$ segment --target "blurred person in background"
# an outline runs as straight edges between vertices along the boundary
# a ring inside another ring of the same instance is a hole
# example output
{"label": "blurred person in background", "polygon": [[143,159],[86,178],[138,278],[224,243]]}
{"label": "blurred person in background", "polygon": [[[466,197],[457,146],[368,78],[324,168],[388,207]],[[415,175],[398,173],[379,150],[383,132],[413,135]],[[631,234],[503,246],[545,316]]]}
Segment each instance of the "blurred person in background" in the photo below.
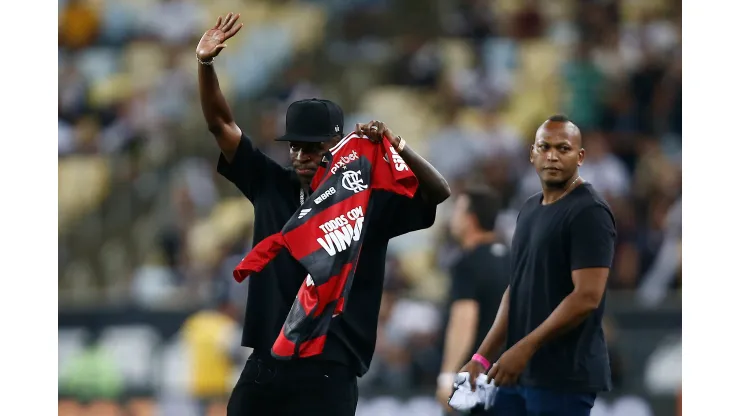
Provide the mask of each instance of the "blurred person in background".
{"label": "blurred person in background", "polygon": [[[355,271],[354,282],[349,295],[352,300],[342,315],[331,322],[323,353],[310,359],[279,361],[272,357],[271,350],[307,272],[299,262],[283,251],[259,273],[251,275],[242,345],[254,349],[231,395],[227,413],[234,416],[248,414],[299,414],[354,415],[358,401],[357,378],[367,371],[375,348],[387,243],[391,238],[413,231],[430,227],[434,222],[437,206],[451,194],[447,182],[431,165],[408,146],[383,123],[375,121],[357,126],[356,133],[379,143],[386,137],[419,181],[419,187],[415,197],[411,199],[389,193],[373,192],[366,220],[374,226],[369,228]],[[217,171],[235,184],[254,205],[255,228],[254,243],[279,232],[312,191],[309,186],[326,152],[342,139],[344,119],[342,108],[330,101],[313,99],[294,102],[288,109],[286,117],[286,134],[277,140],[289,142],[292,167],[284,168],[257,149],[237,125],[220,89],[214,67],[214,59],[225,46],[224,42],[241,30],[238,14],[230,13],[204,34],[196,49],[202,110],[209,130],[214,136],[221,150]]]}
{"label": "blurred person in background", "polygon": [[508,248],[498,240],[495,228],[500,202],[495,192],[485,187],[467,187],[456,198],[450,224],[451,233],[463,249],[462,255],[452,268],[448,318],[441,369],[437,384],[437,400],[445,406],[451,394],[456,370],[460,368],[475,351],[476,346],[480,345],[494,322],[502,297],[508,286],[510,261]]}
{"label": "blurred person in background", "polygon": [[214,308],[203,309],[190,316],[183,324],[181,331],[190,361],[190,381],[189,394],[198,401],[203,413],[211,401],[224,400],[228,395],[233,385],[232,370],[235,363],[239,362],[240,344],[238,338],[238,319],[236,315],[239,310],[229,301],[228,293],[222,293],[217,300]]}
{"label": "blurred person in background", "polygon": [[[585,157],[580,130],[566,116],[556,115],[545,121],[537,131],[530,155],[530,160],[541,180],[542,191],[527,200],[520,212],[511,249],[511,282],[505,293],[493,326],[475,355],[460,371],[469,372],[472,380],[490,368],[488,375],[499,386],[492,412],[512,416],[538,414],[577,416],[590,414],[598,393],[612,389],[608,354],[602,322],[604,312],[606,283],[614,257],[616,230],[613,214],[607,203],[578,173]],[[489,362],[506,342],[506,350],[492,366]]]}
{"label": "blurred person in background", "polygon": [[79,50],[84,48],[93,44],[100,31],[100,17],[89,2],[82,0],[69,0],[61,11],[60,15],[59,32],[59,44],[71,50]]}
{"label": "blurred person in background", "polygon": [[644,305],[653,307],[663,301],[668,294],[670,289],[680,287],[681,249],[682,225],[681,221],[682,211],[682,198],[680,197],[669,210],[667,215],[663,239],[654,261],[646,273],[637,292],[638,297]]}

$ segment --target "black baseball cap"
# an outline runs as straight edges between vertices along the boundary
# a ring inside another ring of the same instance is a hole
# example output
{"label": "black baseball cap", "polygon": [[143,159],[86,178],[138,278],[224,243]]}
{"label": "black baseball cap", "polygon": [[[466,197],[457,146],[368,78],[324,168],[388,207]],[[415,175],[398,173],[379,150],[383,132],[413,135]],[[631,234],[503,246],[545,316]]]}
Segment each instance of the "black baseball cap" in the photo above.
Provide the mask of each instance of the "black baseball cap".
{"label": "black baseball cap", "polygon": [[275,140],[282,141],[311,142],[324,142],[329,140],[333,136],[338,135],[343,136],[343,131],[344,115],[342,109],[332,101],[314,98],[294,102],[287,108],[285,134]]}

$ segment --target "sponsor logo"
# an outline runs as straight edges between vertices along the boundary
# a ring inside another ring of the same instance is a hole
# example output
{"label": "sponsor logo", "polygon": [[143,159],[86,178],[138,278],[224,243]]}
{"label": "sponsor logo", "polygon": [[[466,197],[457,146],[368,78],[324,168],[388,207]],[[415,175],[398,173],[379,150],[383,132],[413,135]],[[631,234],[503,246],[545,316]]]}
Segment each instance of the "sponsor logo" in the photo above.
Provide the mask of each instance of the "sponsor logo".
{"label": "sponsor logo", "polygon": [[353,241],[355,242],[359,241],[361,235],[364,218],[363,208],[359,206],[352,209],[345,214],[339,216],[318,226],[325,235],[317,240],[320,246],[326,251],[329,256],[333,256],[348,249]]}
{"label": "sponsor logo", "polygon": [[298,219],[300,219],[306,216],[311,210],[311,208],[307,208],[309,209],[302,209],[299,214]]}
{"label": "sponsor logo", "polygon": [[317,205],[324,201],[325,200],[330,196],[335,194],[336,192],[335,188],[333,187],[332,187],[328,189],[323,193],[316,198],[314,199],[314,203]]}
{"label": "sponsor logo", "polygon": [[340,157],[331,169],[331,174],[335,174],[338,169],[342,168],[346,169],[347,165],[353,161],[358,160],[359,156],[356,151],[353,150],[349,155]]}
{"label": "sponsor logo", "polygon": [[389,148],[391,153],[391,158],[392,158],[395,170],[400,171],[398,172],[410,170],[409,169],[402,157],[401,157],[392,146]]}
{"label": "sponsor logo", "polygon": [[358,193],[368,188],[368,185],[365,185],[361,175],[361,171],[348,171],[342,172],[342,181],[341,183],[344,188],[355,193]]}

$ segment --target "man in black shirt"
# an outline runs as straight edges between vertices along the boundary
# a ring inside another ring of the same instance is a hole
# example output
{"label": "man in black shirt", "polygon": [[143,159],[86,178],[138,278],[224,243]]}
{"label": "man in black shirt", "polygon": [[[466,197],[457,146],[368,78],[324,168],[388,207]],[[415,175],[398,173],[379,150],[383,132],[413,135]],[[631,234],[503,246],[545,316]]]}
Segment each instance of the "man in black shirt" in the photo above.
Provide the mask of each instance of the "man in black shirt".
{"label": "man in black shirt", "polygon": [[446,332],[443,357],[440,374],[438,378],[437,398],[445,406],[452,392],[453,383],[456,372],[474,352],[476,347],[481,344],[493,323],[503,295],[509,284],[509,270],[510,266],[509,249],[498,240],[494,230],[500,204],[495,192],[483,187],[474,187],[466,189],[457,196],[450,222],[450,230],[452,235],[459,243],[463,251],[462,257],[452,266],[449,314]]}
{"label": "man in black shirt", "polygon": [[474,357],[463,369],[476,375],[487,369],[488,362],[505,342],[506,350],[491,367],[489,375],[500,386],[493,409],[494,413],[506,415],[563,415],[572,416],[589,415],[598,392],[607,391],[611,388],[609,361],[602,323],[607,278],[613,261],[616,233],[614,218],[608,205],[577,172],[585,157],[579,129],[564,116],[552,116],[538,130],[529,156],[542,182],[542,191],[526,201],[519,215],[511,249],[512,271],[510,284],[504,296],[493,326]]}
{"label": "man in black shirt", "polygon": [[[366,135],[375,142],[387,137],[402,159],[391,162],[405,164],[418,177],[419,187],[416,196],[412,199],[381,191],[373,191],[364,221],[370,224],[356,268],[353,284],[343,314],[331,322],[323,353],[319,356],[306,359],[278,361],[272,357],[271,350],[307,272],[285,249],[260,272],[249,277],[249,291],[242,342],[243,346],[252,347],[254,351],[234,389],[228,405],[228,416],[295,415],[354,415],[358,399],[356,378],[366,372],[375,348],[378,315],[383,287],[385,257],[389,238],[431,226],[434,222],[437,205],[449,196],[449,186],[434,168],[379,121],[357,126],[357,132]],[[284,168],[258,150],[236,124],[219,87],[213,65],[214,59],[225,46],[224,42],[238,32],[242,25],[236,23],[239,15],[229,14],[203,35],[197,47],[201,107],[210,132],[214,135],[221,150],[217,171],[236,185],[255,207],[254,244],[279,231],[312,192],[309,185],[324,156],[343,136],[343,113],[339,106],[327,100],[304,100],[293,103],[286,114],[286,134],[277,140],[289,141],[292,168]]]}

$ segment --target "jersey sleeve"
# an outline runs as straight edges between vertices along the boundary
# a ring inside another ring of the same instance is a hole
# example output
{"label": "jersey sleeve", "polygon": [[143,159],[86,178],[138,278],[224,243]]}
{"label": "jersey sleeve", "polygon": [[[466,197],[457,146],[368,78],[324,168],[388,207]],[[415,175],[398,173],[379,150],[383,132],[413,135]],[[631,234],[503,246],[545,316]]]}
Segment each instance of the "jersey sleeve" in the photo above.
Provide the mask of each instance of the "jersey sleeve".
{"label": "jersey sleeve", "polygon": [[243,133],[233,159],[230,164],[226,159],[223,154],[220,154],[217,169],[218,173],[230,181],[251,201],[259,197],[259,194],[274,177],[282,172],[282,167],[259,150],[255,148],[252,141]]}
{"label": "jersey sleeve", "polygon": [[616,240],[616,229],[614,219],[607,207],[596,205],[587,208],[578,213],[571,223],[570,230],[570,254],[571,270],[577,270],[587,268],[611,268],[614,256]]}
{"label": "jersey sleeve", "polygon": [[[402,158],[390,144],[388,140],[384,139],[375,157],[372,176],[372,187],[376,189],[388,191],[411,199],[416,193],[418,186],[418,180],[414,174]],[[368,146],[378,146],[375,143]]]}

